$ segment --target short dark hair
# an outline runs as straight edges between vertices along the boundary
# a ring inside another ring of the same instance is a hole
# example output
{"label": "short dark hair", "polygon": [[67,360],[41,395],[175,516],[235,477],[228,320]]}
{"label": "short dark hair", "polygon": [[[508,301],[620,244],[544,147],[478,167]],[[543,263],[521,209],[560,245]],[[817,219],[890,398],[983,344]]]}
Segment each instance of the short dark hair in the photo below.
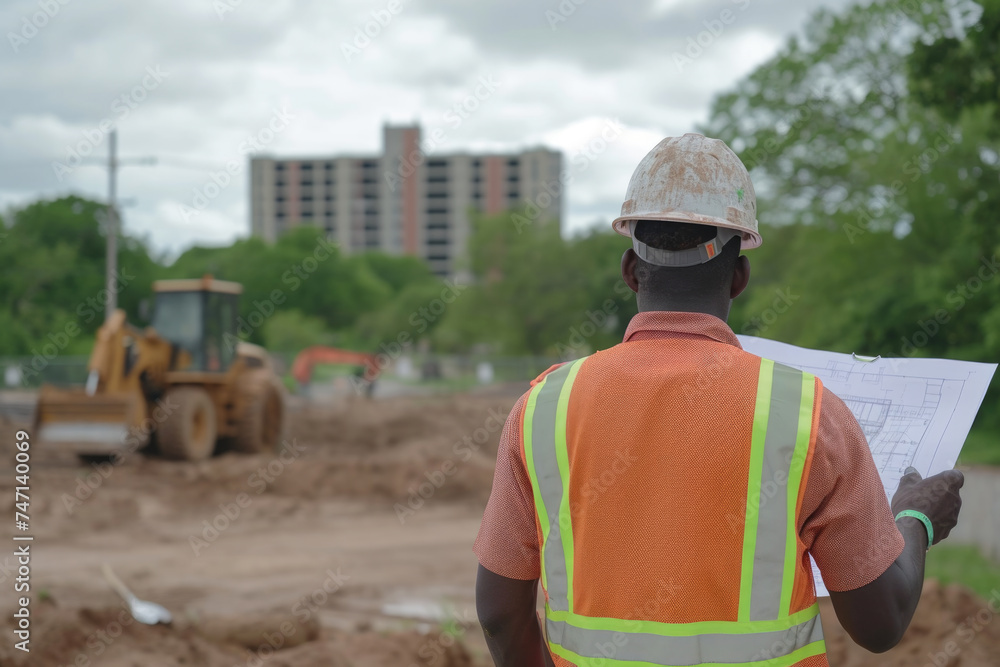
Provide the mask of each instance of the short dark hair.
{"label": "short dark hair", "polygon": [[[723,290],[728,293],[731,286],[736,265],[741,249],[741,238],[737,236],[726,243],[719,255],[705,263],[687,267],[663,267],[638,259],[636,274],[641,289],[664,295],[682,293],[689,297],[712,296]],[[719,228],[700,224],[641,220],[636,223],[633,233],[635,238],[653,248],[675,251],[693,248],[716,237]]]}

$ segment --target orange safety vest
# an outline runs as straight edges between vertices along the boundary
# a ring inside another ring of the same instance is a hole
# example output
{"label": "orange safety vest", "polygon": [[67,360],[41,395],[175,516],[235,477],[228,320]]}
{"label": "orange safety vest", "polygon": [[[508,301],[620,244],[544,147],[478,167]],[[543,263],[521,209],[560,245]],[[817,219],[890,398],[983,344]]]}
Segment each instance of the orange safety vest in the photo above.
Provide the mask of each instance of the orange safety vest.
{"label": "orange safety vest", "polygon": [[556,664],[583,667],[719,666],[739,665],[779,667],[827,665],[823,635],[808,558],[797,531],[801,499],[816,438],[822,384],[813,375],[747,354],[734,346],[713,345],[710,357],[689,340],[674,343],[676,363],[653,367],[643,355],[663,341],[639,341],[552,369],[530,390],[523,414],[523,457],[534,495],[546,605],[545,627],[548,646]]}

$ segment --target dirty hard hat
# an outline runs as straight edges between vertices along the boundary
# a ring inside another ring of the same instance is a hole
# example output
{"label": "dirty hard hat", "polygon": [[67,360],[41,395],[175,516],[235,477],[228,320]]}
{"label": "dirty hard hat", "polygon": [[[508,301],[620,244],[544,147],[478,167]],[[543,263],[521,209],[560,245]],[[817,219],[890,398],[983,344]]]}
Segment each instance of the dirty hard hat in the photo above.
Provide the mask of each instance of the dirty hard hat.
{"label": "dirty hard hat", "polygon": [[[758,247],[761,243],[756,216],[756,197],[747,169],[739,158],[723,141],[691,133],[680,137],[670,137],[663,140],[646,155],[633,173],[619,217],[614,220],[613,227],[619,234],[632,238],[634,248],[639,257],[653,264],[664,266],[691,266],[709,261],[720,253],[725,243],[737,236],[741,237],[743,250]],[[643,220],[650,221],[690,223],[718,227],[718,237],[687,250],[666,250],[650,247],[635,238],[633,233],[636,223]]]}

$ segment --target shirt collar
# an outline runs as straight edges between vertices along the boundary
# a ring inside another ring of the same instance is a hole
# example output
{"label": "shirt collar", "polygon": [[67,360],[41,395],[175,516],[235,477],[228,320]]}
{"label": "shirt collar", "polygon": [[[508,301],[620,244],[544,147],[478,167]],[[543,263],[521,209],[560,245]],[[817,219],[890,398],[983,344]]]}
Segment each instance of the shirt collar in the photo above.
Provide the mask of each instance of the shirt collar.
{"label": "shirt collar", "polygon": [[639,313],[633,317],[627,328],[623,342],[654,339],[691,336],[704,337],[742,349],[739,340],[727,323],[715,316],[701,313],[665,311],[648,311]]}

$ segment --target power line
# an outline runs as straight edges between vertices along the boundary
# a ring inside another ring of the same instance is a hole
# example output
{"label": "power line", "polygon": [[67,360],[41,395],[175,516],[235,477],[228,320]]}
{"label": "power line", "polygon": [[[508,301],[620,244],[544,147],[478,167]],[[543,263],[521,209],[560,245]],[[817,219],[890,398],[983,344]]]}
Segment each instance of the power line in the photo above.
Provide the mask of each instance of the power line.
{"label": "power line", "polygon": [[[120,163],[124,164],[128,162],[134,164],[152,165],[199,172],[203,173],[210,170],[225,169],[225,161],[216,162],[208,160],[178,156],[158,156],[143,158],[121,158]],[[22,171],[26,169],[51,169],[52,162],[59,161],[38,159],[36,160],[0,160],[0,171]],[[103,165],[107,163],[104,159],[95,158],[88,158],[83,161],[80,166]]]}

